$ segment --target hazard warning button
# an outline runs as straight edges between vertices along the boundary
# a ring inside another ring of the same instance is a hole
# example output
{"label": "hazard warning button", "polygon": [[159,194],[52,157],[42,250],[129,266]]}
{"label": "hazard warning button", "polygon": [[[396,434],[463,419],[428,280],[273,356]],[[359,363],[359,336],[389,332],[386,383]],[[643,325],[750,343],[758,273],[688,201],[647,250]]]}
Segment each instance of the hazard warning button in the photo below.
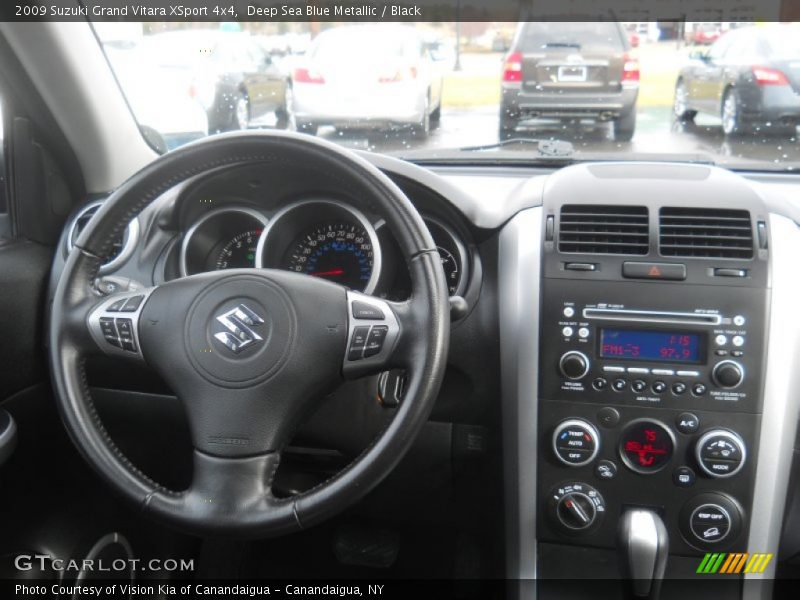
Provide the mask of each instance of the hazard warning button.
{"label": "hazard warning button", "polygon": [[627,278],[644,279],[677,280],[684,280],[686,277],[686,268],[684,264],[666,263],[638,262],[627,261],[623,263],[622,270],[622,275]]}

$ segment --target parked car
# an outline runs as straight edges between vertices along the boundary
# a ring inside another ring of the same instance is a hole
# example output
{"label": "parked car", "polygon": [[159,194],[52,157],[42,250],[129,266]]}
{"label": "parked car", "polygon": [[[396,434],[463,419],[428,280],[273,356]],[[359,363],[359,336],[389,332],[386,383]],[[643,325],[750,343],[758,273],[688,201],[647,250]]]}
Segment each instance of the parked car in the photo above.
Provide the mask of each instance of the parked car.
{"label": "parked car", "polygon": [[722,36],[722,30],[719,23],[698,23],[692,30],[689,37],[690,42],[696,45],[709,45],[717,41]]}
{"label": "parked car", "polygon": [[499,132],[501,140],[513,137],[517,128],[537,119],[555,119],[561,121],[581,122],[587,120],[595,122],[612,122],[615,140],[629,141],[633,136],[636,122],[636,106],[639,84],[639,62],[631,55],[627,33],[619,22],[560,22],[540,23],[526,22],[519,24],[509,52],[505,59],[502,76]]}
{"label": "parked car", "polygon": [[222,32],[214,30],[188,30],[161,33],[145,37],[141,45],[159,67],[171,71],[176,80],[182,82],[203,104],[207,112],[210,131],[246,129],[253,121],[270,113],[275,113],[278,126],[289,126],[291,107],[291,90],[287,76],[272,59],[248,34],[236,32]]}
{"label": "parked car", "polygon": [[418,137],[426,137],[432,128],[437,126],[441,116],[442,74],[433,61],[421,35],[412,27],[389,25],[357,25],[329,29],[318,36],[304,58],[293,70],[294,112],[298,130],[314,134],[320,125],[327,125],[382,129],[400,126],[409,127]]}
{"label": "parked car", "polygon": [[104,50],[122,88],[126,93],[131,109],[140,125],[151,132],[158,132],[159,139],[155,143],[159,150],[166,151],[208,135],[208,122],[206,113],[199,101],[191,97],[188,88],[180,86],[171,78],[169,73],[143,60],[142,53],[135,46],[129,49],[121,49],[114,43],[105,43]]}
{"label": "parked car", "polygon": [[800,119],[800,27],[789,25],[773,25],[764,27],[749,27],[728,32],[707,50],[691,54],[689,62],[681,70],[676,83],[674,101],[674,116],[681,121],[692,121],[698,112],[721,117],[723,132],[727,135],[746,133],[757,128],[778,133],[794,134]]}

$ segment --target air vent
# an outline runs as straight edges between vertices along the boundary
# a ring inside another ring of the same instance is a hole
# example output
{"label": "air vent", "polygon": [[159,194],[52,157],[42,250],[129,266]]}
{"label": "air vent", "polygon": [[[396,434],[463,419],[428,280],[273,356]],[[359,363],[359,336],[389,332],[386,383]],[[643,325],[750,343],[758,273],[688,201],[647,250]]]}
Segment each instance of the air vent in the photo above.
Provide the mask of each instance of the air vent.
{"label": "air vent", "polygon": [[660,253],[665,256],[708,258],[748,259],[753,258],[753,236],[751,218],[747,210],[665,207],[660,210]]}
{"label": "air vent", "polygon": [[[107,273],[117,268],[128,258],[133,251],[138,240],[138,219],[130,222],[123,235],[119,236],[113,243],[111,251],[107,260],[101,268],[99,273]],[[102,205],[102,201],[89,204],[82,209],[73,220],[68,231],[66,243],[68,253],[72,250],[80,235],[96,212]]]}
{"label": "air vent", "polygon": [[561,210],[558,238],[559,252],[568,253],[633,255],[647,255],[649,251],[649,239],[648,212],[646,206],[564,205]]}

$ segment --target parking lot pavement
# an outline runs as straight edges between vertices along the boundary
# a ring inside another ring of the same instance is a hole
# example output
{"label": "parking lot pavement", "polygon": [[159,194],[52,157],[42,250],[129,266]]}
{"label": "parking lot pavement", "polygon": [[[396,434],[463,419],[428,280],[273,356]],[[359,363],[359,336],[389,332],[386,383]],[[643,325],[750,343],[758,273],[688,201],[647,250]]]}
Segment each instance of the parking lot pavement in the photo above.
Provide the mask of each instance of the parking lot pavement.
{"label": "parking lot pavement", "polygon": [[[738,138],[726,139],[721,132],[718,118],[698,116],[696,125],[680,126],[673,122],[670,107],[649,107],[640,109],[637,115],[637,130],[632,142],[615,142],[612,138],[609,124],[585,127],[570,125],[549,128],[539,127],[518,132],[523,137],[566,139],[573,144],[577,152],[609,152],[622,153],[631,158],[638,154],[657,154],[706,155],[715,162],[734,166],[753,161],[765,161],[776,164],[785,163],[781,168],[797,163],[795,168],[800,167],[800,144],[796,138],[784,139],[768,135],[751,134]],[[414,139],[404,130],[386,132],[340,131],[325,127],[319,131],[322,137],[352,148],[383,152],[399,152],[412,149],[439,149],[490,144],[498,141],[498,109],[495,105],[477,108],[443,110],[440,127],[424,140]]]}

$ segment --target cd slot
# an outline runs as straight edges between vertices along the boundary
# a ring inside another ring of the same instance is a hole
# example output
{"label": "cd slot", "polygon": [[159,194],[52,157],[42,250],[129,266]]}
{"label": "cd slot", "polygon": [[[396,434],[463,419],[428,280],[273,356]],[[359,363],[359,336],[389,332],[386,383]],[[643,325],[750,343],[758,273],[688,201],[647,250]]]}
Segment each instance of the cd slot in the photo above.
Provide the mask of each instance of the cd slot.
{"label": "cd slot", "polygon": [[705,314],[674,312],[648,311],[627,310],[623,309],[583,308],[583,318],[589,319],[644,323],[684,324],[713,326],[721,324],[721,316],[717,314]]}

